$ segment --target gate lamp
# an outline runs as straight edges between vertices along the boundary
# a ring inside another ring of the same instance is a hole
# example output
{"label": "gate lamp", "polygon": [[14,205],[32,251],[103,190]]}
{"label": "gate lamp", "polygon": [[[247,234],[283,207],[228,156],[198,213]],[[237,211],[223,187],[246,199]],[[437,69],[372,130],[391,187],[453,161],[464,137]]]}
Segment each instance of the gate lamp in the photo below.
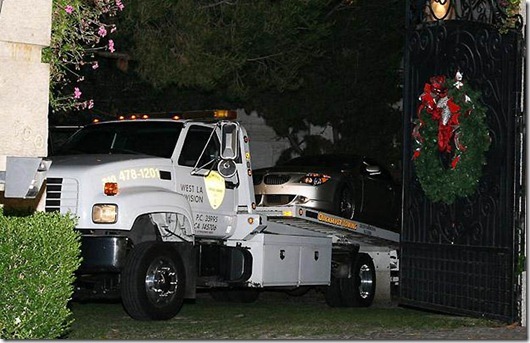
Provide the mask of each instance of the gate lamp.
{"label": "gate lamp", "polygon": [[428,21],[432,21],[432,22],[440,20],[453,19],[453,15],[454,11],[453,6],[451,0],[428,0],[426,6],[425,10],[426,20]]}

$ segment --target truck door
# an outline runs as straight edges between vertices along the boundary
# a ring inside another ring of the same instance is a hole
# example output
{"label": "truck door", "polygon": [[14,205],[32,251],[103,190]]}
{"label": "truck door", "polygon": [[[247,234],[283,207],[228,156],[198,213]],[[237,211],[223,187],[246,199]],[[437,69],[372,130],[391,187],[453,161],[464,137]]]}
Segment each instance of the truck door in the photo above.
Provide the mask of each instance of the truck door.
{"label": "truck door", "polygon": [[217,171],[217,165],[220,152],[220,145],[218,135],[211,126],[205,126],[198,124],[191,124],[185,130],[184,135],[185,139],[177,155],[176,172],[176,191],[186,197],[190,203],[194,216],[194,227],[196,236],[218,238],[227,236],[235,225],[235,216],[237,208],[237,194],[236,190],[237,176],[225,180]]}

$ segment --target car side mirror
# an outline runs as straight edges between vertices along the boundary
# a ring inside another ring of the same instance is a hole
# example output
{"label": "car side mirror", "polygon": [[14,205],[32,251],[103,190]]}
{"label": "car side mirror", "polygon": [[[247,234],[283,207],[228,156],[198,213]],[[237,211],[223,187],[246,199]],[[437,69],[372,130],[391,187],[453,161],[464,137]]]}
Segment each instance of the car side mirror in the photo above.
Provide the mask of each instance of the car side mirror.
{"label": "car side mirror", "polygon": [[235,160],[238,156],[238,126],[235,122],[222,121],[221,124],[221,150],[220,155],[221,159],[226,160]]}
{"label": "car side mirror", "polygon": [[370,175],[377,175],[381,174],[381,170],[379,166],[373,165],[367,165],[366,168],[367,173]]}

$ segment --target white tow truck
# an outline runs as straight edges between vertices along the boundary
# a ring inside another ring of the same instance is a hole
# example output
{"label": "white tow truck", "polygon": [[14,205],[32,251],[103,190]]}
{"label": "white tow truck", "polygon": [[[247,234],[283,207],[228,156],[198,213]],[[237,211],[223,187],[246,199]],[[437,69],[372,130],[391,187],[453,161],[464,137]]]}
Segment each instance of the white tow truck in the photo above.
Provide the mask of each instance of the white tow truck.
{"label": "white tow truck", "polygon": [[329,306],[370,306],[376,292],[376,277],[390,287],[390,251],[397,249],[400,234],[358,222],[298,206],[284,207],[256,208],[248,137],[245,129],[237,122],[230,119],[232,111],[214,111],[214,120],[196,120],[182,118],[118,120],[87,125],[71,137],[52,160],[46,179],[45,210],[73,214],[79,219],[76,228],[82,235],[82,263],[76,275],[74,298],[121,297],[125,309],[131,317],[140,320],[162,320],[171,318],[179,312],[184,299],[195,298],[199,289],[208,289],[214,298],[243,302],[256,301],[260,290],[271,289],[291,292],[312,287],[322,290]]}

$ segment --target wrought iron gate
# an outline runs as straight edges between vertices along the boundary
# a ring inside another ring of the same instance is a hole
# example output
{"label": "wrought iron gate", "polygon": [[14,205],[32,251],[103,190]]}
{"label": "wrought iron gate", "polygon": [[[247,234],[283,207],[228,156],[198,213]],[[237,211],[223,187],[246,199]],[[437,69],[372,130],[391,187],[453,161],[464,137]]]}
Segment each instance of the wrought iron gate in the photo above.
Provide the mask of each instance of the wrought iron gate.
{"label": "wrought iron gate", "polygon": [[[521,240],[524,235],[524,166],[522,162],[524,146],[524,117],[522,111],[522,65],[524,50],[521,18],[515,18],[515,28],[500,34],[498,26],[508,20],[495,1],[408,0],[407,37],[405,52],[404,121],[404,171],[403,226],[400,256],[400,304],[450,313],[487,317],[512,322],[518,318],[517,302],[520,292],[517,269],[523,249]],[[433,75],[453,76],[458,69],[462,72],[465,80],[475,89],[482,93],[481,100],[487,108],[487,123],[492,141],[477,192],[468,198],[461,198],[451,205],[432,202],[426,198],[416,176],[412,156],[412,141],[411,134],[423,86]],[[430,3],[449,4],[448,14],[439,21],[427,7]]]}

